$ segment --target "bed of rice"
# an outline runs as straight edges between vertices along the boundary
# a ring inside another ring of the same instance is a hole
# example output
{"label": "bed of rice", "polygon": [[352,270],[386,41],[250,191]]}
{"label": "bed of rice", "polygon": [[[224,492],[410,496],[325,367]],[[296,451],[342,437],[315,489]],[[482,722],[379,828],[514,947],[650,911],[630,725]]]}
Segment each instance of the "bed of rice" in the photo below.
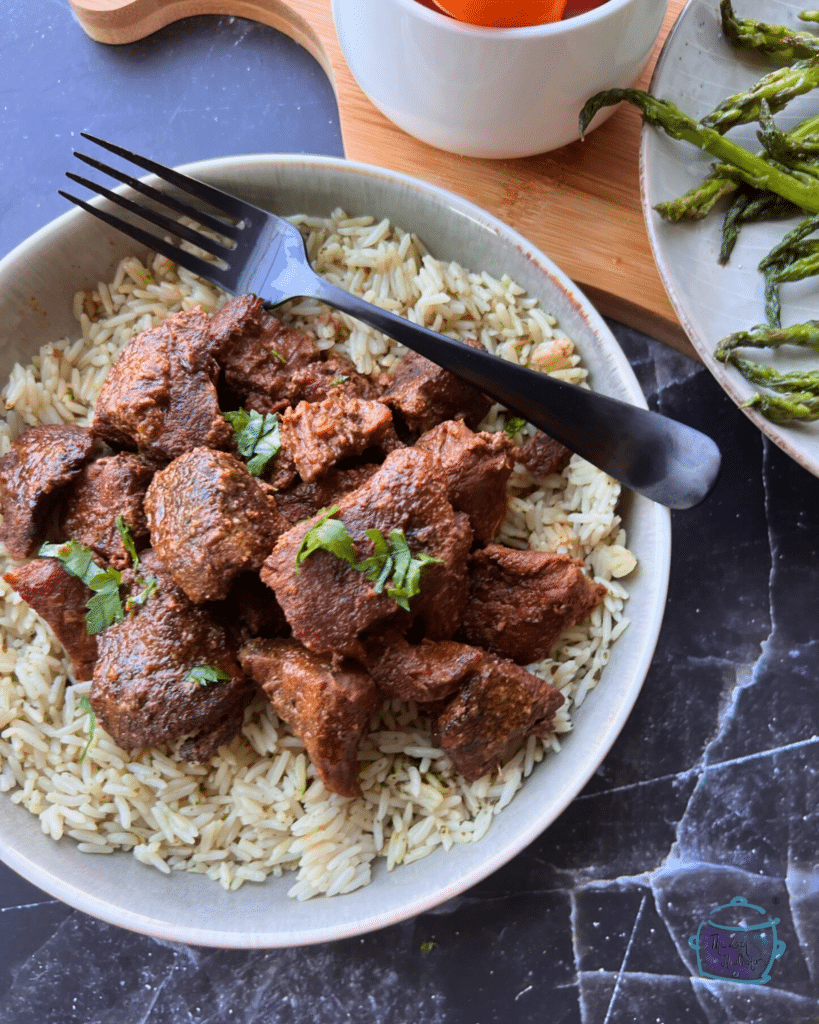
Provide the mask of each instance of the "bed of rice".
{"label": "bed of rice", "polygon": [[[203,873],[230,889],[288,871],[296,872],[290,895],[298,899],[349,892],[369,882],[374,859],[385,858],[388,869],[426,856],[437,848],[478,841],[544,755],[560,749],[559,737],[571,730],[570,713],[597,683],[612,644],[628,624],[623,608],[628,595],[619,580],[635,567],[616,509],[620,485],[575,456],[563,474],[535,484],[519,464],[510,483],[508,511],[498,538],[513,546],[565,552],[584,558],[591,576],[607,585],[608,595],[587,622],[566,631],[550,656],[531,668],[557,686],[567,698],[548,742],[531,738],[511,751],[501,770],[470,785],[454,773],[413,705],[389,701],[375,717],[360,752],[363,799],[347,799],[328,792],[315,775],[302,746],[260,698],[248,709],[243,733],[205,765],[185,765],[157,748],[129,756],[92,723],[84,698],[91,683],[70,684],[68,662],[48,626],[0,579],[0,789],[39,817],[44,832],[57,840],[69,836],[86,853],[108,854],[122,849],[161,871],[184,870]],[[559,330],[553,318],[509,279],[497,280],[433,260],[416,237],[371,218],[349,219],[339,210],[328,220],[297,218],[318,271],[349,290],[454,337],[478,337],[488,350],[581,384],[587,376],[571,343]],[[30,366],[16,367],[3,394],[8,415],[0,430],[0,454],[27,424],[90,421],[96,396],[113,361],[130,338],[173,312],[200,304],[210,313],[224,301],[223,294],[159,256],[144,263],[133,257],[122,262],[113,281],[76,296],[75,308],[82,336],[46,345]],[[359,323],[310,301],[289,306],[286,316],[317,335],[321,347],[342,349],[365,374],[388,368],[403,352],[399,346]],[[496,406],[482,429],[502,430],[506,417]]]}

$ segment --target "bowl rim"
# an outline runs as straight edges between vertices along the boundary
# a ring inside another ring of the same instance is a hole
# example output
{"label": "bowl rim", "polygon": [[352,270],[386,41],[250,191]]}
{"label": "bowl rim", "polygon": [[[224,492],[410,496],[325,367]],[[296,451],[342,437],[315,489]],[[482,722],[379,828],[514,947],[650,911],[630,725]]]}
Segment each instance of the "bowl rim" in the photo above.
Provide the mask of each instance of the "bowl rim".
{"label": "bowl rim", "polygon": [[[496,28],[469,24],[448,16],[441,12],[429,9],[415,0],[393,0],[407,15],[419,17],[423,21],[441,28],[446,28],[454,34],[489,39],[496,37],[506,40],[559,37],[575,30],[579,27],[606,20],[622,9],[634,4],[636,0],[603,0],[597,7],[563,20],[536,25],[510,28]],[[339,0],[333,0],[333,6],[337,4]]]}
{"label": "bowl rim", "polygon": [[[539,812],[524,827],[451,883],[438,883],[389,912],[375,912],[353,923],[348,920],[303,930],[227,931],[216,925],[206,929],[168,920],[162,922],[132,907],[121,907],[60,877],[11,845],[14,836],[0,833],[0,859],[33,884],[75,908],[114,925],[169,941],[220,948],[276,948],[315,944],[361,935],[407,920],[471,888],[515,857],[550,826],[584,787],[614,743],[633,708],[652,661],[661,626],[670,571],[671,545],[671,511],[644,498],[635,499],[646,504],[655,536],[651,616],[640,624],[645,637],[630,673],[630,683],[585,756],[583,770],[561,788],[557,798],[547,796]],[[372,165],[331,157],[294,154],[249,154],[244,156],[218,157],[179,165],[182,172],[205,177],[246,168],[297,168],[306,174],[329,170],[359,178],[371,178],[441,203],[452,213],[461,213],[507,242],[535,264],[558,286],[594,334],[602,334],[614,347],[610,353],[635,403],[646,404],[628,361],[600,315],[568,276],[522,235],[492,215],[454,193],[411,176]],[[10,268],[50,237],[86,215],[74,207],[42,227],[0,261],[0,284]]]}

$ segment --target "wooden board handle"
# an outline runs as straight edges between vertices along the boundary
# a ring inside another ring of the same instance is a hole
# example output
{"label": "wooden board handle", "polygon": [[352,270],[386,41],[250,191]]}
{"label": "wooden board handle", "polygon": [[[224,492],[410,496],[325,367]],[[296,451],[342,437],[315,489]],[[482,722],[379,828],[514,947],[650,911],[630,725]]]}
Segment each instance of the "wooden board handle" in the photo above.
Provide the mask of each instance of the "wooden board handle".
{"label": "wooden board handle", "polygon": [[[601,312],[697,357],[677,320],[654,264],[639,199],[638,156],[641,122],[638,112],[625,104],[585,140],[539,156],[515,160],[488,160],[461,157],[432,148],[404,133],[377,111],[359,88],[344,59],[335,30],[330,0],[69,0],[82,28],[99,43],[122,44],[138,40],[182,18],[204,14],[235,16],[259,21],[292,37],[316,59],[328,77],[337,97],[344,150],[348,158],[417,176],[459,194],[508,223],[545,252],[590,296]],[[661,44],[684,5],[684,0],[668,0],[667,14],[655,51],[637,86],[646,87]]]}

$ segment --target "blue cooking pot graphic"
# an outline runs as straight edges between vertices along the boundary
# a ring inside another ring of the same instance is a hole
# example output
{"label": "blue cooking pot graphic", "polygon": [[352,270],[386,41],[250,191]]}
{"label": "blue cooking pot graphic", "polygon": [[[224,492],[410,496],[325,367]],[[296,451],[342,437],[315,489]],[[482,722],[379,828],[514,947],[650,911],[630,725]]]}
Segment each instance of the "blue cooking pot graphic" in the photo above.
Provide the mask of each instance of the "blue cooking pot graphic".
{"label": "blue cooking pot graphic", "polygon": [[[734,897],[729,903],[712,909],[707,920],[701,923],[696,935],[689,938],[689,946],[697,952],[698,971],[702,977],[720,980],[730,980],[754,984],[764,984],[771,980],[770,971],[774,961],[782,956],[786,947],[784,941],[778,939],[776,927],[780,919],[770,917],[764,908],[751,904],[743,897]],[[750,912],[761,915],[765,920],[757,922]]]}

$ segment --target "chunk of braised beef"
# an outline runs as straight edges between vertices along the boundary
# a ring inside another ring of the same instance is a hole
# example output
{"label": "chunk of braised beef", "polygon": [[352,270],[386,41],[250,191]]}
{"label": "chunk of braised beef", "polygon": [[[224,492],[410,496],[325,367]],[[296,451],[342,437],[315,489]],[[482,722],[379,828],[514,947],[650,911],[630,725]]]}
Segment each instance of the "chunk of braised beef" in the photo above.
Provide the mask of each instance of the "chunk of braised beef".
{"label": "chunk of braised beef", "polygon": [[116,526],[117,516],[122,516],[138,549],[148,544],[148,528],[143,506],[145,494],[154,472],[135,455],[123,453],[101,458],[86,466],[68,489],[61,517],[61,536],[75,539],[90,548],[106,562],[120,570],[130,565],[131,557]]}
{"label": "chunk of braised beef", "polygon": [[281,435],[282,445],[292,457],[300,477],[307,482],[316,480],[341,459],[359,455],[372,448],[388,451],[400,445],[394,431],[391,411],[382,402],[359,399],[336,390],[321,402],[301,402],[294,408],[288,408],[282,416]]}
{"label": "chunk of braised beef", "polygon": [[37,558],[21,566],[13,568],[6,573],[4,578],[36,613],[47,622],[65,649],[72,663],[72,673],[75,680],[91,680],[97,658],[97,640],[95,635],[89,635],[86,626],[86,603],[93,593],[80,579],[67,573],[56,558]]}
{"label": "chunk of braised beef", "polygon": [[307,482],[301,481],[289,489],[275,494],[279,512],[292,524],[308,519],[321,509],[332,507],[343,496],[355,490],[373,476],[380,467],[376,464],[367,464],[348,468],[334,467],[315,481]]}
{"label": "chunk of braised beef", "polygon": [[473,536],[467,517],[454,511],[446,496],[443,478],[430,453],[407,447],[389,454],[377,472],[366,482],[338,502],[338,517],[344,525],[361,560],[371,555],[373,549],[365,531],[378,528],[386,539],[392,530],[403,530],[413,556],[423,552],[442,560],[424,567],[420,577],[420,594],[410,600],[411,613],[404,612],[385,590],[376,593],[375,584],[347,563],[325,550],[317,550],[297,567],[296,558],[306,533],[315,525],[315,519],[294,526],[280,537],[261,571],[261,579],[274,590],[296,638],[317,653],[363,656],[362,635],[397,621],[404,629],[416,615],[422,618],[430,639],[449,639],[460,625],[467,594],[466,560]]}
{"label": "chunk of braised beef", "polygon": [[372,400],[376,399],[380,393],[379,389],[370,379],[356,371],[353,362],[340,355],[331,355],[327,359],[315,361],[294,371],[291,378],[291,387],[290,402],[294,405],[303,400],[311,403],[321,401],[338,391],[351,397]]}
{"label": "chunk of braised beef", "polygon": [[320,358],[321,354],[314,339],[304,332],[290,328],[264,309],[263,301],[254,295],[242,295],[230,301],[212,316],[210,326],[216,359],[222,369],[225,386],[242,400],[244,406],[264,414],[282,411],[291,401],[293,393],[292,377],[295,372]]}
{"label": "chunk of braised beef", "polygon": [[562,631],[586,618],[605,596],[606,587],[596,583],[585,573],[582,560],[565,554],[514,549],[500,545],[489,545],[472,553],[469,562],[469,603],[464,616],[462,630],[465,640],[522,664],[529,664],[546,656]]}
{"label": "chunk of braised beef", "polygon": [[194,603],[225,598],[234,580],[243,572],[259,568],[278,537],[290,525],[277,513],[275,499],[269,488],[251,475],[244,464],[228,453],[204,448],[196,448],[175,460],[154,476],[145,497],[145,509],[153,548],[178,585]]}
{"label": "chunk of braised beef", "polygon": [[70,425],[41,425],[28,428],[13,442],[10,449],[0,460],[0,509],[3,519],[0,529],[0,538],[13,558],[22,559],[34,553],[45,538],[48,517],[67,486],[77,477],[99,449],[99,444],[87,427]]}
{"label": "chunk of braised beef", "polygon": [[[240,728],[245,707],[253,697],[254,688],[242,672],[227,634],[204,607],[193,604],[172,580],[153,551],[146,551],[141,558],[141,570],[157,579],[156,592],[126,615],[122,622],[112,624],[97,636],[98,656],[89,700],[101,725],[127,752],[186,739],[178,754],[182,759],[205,761]],[[227,679],[202,684],[191,678],[191,671],[209,665],[227,674]],[[145,582],[128,569],[123,575],[125,597],[141,594]]]}
{"label": "chunk of braised beef", "polygon": [[[400,415],[411,430],[422,433],[446,420],[461,418],[474,430],[491,408],[492,400],[477,389],[436,364],[414,352],[409,352],[396,366],[392,379],[380,399]],[[462,343],[473,348],[482,348],[477,341],[469,340]]]}
{"label": "chunk of braised beef", "polygon": [[208,605],[214,617],[241,644],[254,637],[283,638],[290,637],[290,628],[272,590],[263,584],[257,572],[244,572],[234,581],[226,599]]}
{"label": "chunk of braised beef", "polygon": [[488,433],[475,433],[461,421],[448,420],[428,431],[419,438],[416,446],[432,453],[442,467],[446,480],[448,496],[454,508],[468,515],[477,542],[483,544],[491,540],[496,533],[505,514],[507,503],[506,486],[514,466],[514,444],[504,432]]}
{"label": "chunk of braised beef", "polygon": [[432,641],[425,639],[419,644],[411,644],[399,637],[394,637],[387,646],[374,657],[368,657],[367,666],[378,688],[386,697],[415,701],[421,704],[430,704],[451,696],[478,667],[486,653],[474,647],[453,641]]}
{"label": "chunk of braised beef", "polygon": [[215,385],[219,370],[213,358],[208,316],[200,309],[170,315],[160,326],[143,331],[126,346],[108,376],[97,401],[93,426],[94,433],[114,446],[139,451],[149,462],[162,464],[198,446],[227,449],[233,446],[233,432],[220,413]]}
{"label": "chunk of braised beef", "polygon": [[353,662],[332,663],[291,640],[261,640],[252,640],[240,649],[240,660],[245,672],[261,686],[277,714],[303,741],[316,772],[328,789],[345,797],[361,796],[357,753],[371,715],[380,703],[376,686],[366,671]]}
{"label": "chunk of braised beef", "polygon": [[551,475],[562,472],[568,464],[572,455],[571,450],[549,435],[538,430],[535,435],[525,442],[516,452],[516,460],[524,465],[533,477],[538,480],[542,480]]}
{"label": "chunk of braised beef", "polygon": [[449,755],[456,771],[470,781],[474,781],[498,767],[508,743],[532,734],[545,738],[553,729],[555,712],[564,702],[564,697],[555,687],[512,662],[489,654],[483,654],[480,663],[467,680],[462,690],[456,694],[437,717],[433,726],[433,737]]}

